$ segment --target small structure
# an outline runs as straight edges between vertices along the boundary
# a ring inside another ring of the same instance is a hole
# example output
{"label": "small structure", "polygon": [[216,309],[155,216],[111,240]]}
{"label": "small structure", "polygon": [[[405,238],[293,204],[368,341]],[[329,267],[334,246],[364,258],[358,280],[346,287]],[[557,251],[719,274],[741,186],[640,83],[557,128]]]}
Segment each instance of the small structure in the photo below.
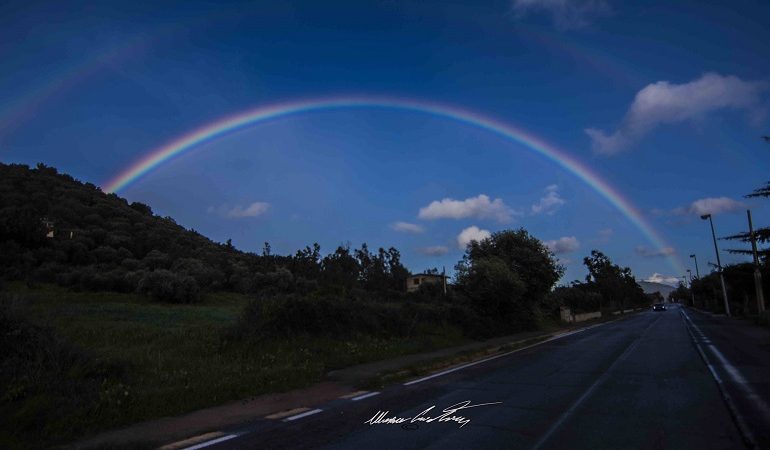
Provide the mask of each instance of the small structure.
{"label": "small structure", "polygon": [[55,238],[62,239],[67,239],[65,238],[73,239],[74,235],[74,230],[59,229],[55,227],[55,222],[44,217],[45,218],[41,218],[41,222],[45,230],[45,236],[51,239]]}
{"label": "small structure", "polygon": [[41,222],[46,231],[46,237],[49,238],[54,238],[54,228],[55,224],[53,221],[46,219],[48,218],[43,218],[42,217]]}
{"label": "small structure", "polygon": [[603,317],[601,311],[590,312],[577,314],[574,314],[569,307],[564,306],[560,306],[560,316],[562,321],[568,323],[575,323]]}
{"label": "small structure", "polygon": [[407,292],[413,292],[419,289],[422,284],[430,283],[435,284],[442,284],[445,292],[446,292],[446,275],[442,274],[435,274],[423,273],[421,274],[415,274],[407,277],[406,282],[406,288]]}

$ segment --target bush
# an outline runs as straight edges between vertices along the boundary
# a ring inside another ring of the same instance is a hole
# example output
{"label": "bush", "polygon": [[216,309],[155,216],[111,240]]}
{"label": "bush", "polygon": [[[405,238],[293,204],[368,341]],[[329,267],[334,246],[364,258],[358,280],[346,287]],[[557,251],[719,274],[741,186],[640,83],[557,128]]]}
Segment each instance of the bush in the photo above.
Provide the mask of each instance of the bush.
{"label": "bush", "polygon": [[151,296],[155,300],[174,303],[190,303],[198,299],[199,289],[198,285],[193,277],[182,275],[178,275],[165,269],[159,269],[145,274],[139,282],[137,289],[140,293]]}
{"label": "bush", "polygon": [[136,259],[132,258],[126,258],[121,261],[121,266],[127,269],[127,270],[134,271],[142,267],[142,265],[140,261]]}
{"label": "bush", "polygon": [[5,421],[14,427],[0,427],[0,442],[4,448],[16,448],[29,441],[31,436],[41,445],[37,448],[47,447],[82,433],[88,422],[87,418],[99,413],[103,405],[102,392],[105,387],[113,385],[122,375],[120,368],[99,362],[88,354],[62,340],[49,329],[27,323],[10,310],[7,305],[0,304],[0,410]]}
{"label": "bush", "polygon": [[406,337],[417,333],[418,328],[427,324],[447,325],[450,321],[449,309],[445,306],[408,303],[392,303],[365,301],[354,301],[325,296],[321,297],[304,296],[295,294],[282,294],[274,297],[263,297],[250,302],[244,309],[237,323],[230,331],[230,337],[247,338],[283,338],[301,335],[336,337],[349,337],[357,335],[373,335],[393,337]]}
{"label": "bush", "polygon": [[573,313],[580,313],[597,311],[601,308],[602,295],[597,291],[589,288],[583,284],[566,287],[562,286],[558,287],[549,295],[550,303],[556,307],[563,306],[570,308]]}
{"label": "bush", "polygon": [[470,275],[467,280],[464,289],[468,292],[468,296],[475,309],[484,315],[495,317],[509,317],[515,313],[522,313],[521,308],[526,303],[521,300],[526,288],[518,275],[509,269],[501,259],[494,257],[488,257],[476,261],[470,271]]}
{"label": "bush", "polygon": [[177,273],[193,277],[199,286],[210,286],[220,284],[223,282],[224,278],[223,274],[209,265],[198,259],[192,258],[180,258],[173,263],[171,270]]}

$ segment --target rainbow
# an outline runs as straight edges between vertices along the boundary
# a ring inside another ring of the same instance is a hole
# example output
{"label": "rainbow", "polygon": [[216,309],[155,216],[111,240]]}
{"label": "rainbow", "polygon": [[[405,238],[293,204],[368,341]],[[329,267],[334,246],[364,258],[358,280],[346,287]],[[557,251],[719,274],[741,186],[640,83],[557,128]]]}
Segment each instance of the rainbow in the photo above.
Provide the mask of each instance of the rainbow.
{"label": "rainbow", "polygon": [[[104,188],[104,192],[119,192],[146,174],[175,157],[197,146],[258,123],[293,115],[317,111],[356,108],[383,108],[418,112],[452,120],[478,127],[506,138],[542,155],[576,176],[588,185],[622,213],[649,241],[657,249],[670,247],[632,204],[588,167],[568,154],[534,135],[511,125],[459,107],[419,100],[375,97],[338,97],[296,101],[263,106],[226,117],[196,129],[154,150],[107,182]],[[671,255],[668,259],[673,269],[684,274],[684,267]]]}
{"label": "rainbow", "polygon": [[46,82],[26,91],[15,99],[7,103],[0,108],[0,138],[19,128],[26,122],[35,116],[42,107],[58,95],[81,83],[91,76],[103,69],[118,65],[128,59],[146,50],[152,42],[151,38],[144,34],[140,34],[119,46],[108,48],[99,53],[65,69],[53,72]]}

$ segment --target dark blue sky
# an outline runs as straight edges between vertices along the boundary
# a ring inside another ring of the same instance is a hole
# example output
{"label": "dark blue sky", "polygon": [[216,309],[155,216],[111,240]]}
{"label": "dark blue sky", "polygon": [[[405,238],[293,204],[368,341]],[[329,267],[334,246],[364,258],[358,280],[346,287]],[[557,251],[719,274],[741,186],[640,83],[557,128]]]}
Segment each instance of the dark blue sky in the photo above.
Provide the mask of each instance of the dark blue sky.
{"label": "dark blue sky", "polygon": [[[327,252],[341,242],[399,247],[412,271],[455,263],[461,254],[457,238],[521,225],[556,248],[569,268],[565,280],[584,277],[581,258],[598,247],[642,278],[681,276],[663,253],[689,266],[689,253],[698,253],[703,267],[713,256],[708,228],[696,215],[709,210],[721,235],[745,229],[745,208],[751,207],[758,225],[770,222],[767,206],[741,197],[769,179],[770,147],[758,137],[770,133],[768,102],[770,87],[770,3],[759,1],[699,2],[584,0],[515,0],[486,2],[162,2],[3,2],[0,12],[0,161],[33,164],[40,161],[100,186],[138,159],[172,139],[220,118],[263,105],[301,99],[354,94],[414,98],[470,110],[529,131],[582,161],[632,202],[672,248],[656,248],[622,214],[578,178],[532,151],[478,128],[413,112],[357,109],[308,113],[268,122],[206,144],[154,170],[120,193],[219,241],[231,237],[239,248],[256,251],[267,239],[278,252],[289,252],[317,240]],[[441,199],[430,218],[418,211]],[[734,263],[742,258],[723,254],[723,260]]]}

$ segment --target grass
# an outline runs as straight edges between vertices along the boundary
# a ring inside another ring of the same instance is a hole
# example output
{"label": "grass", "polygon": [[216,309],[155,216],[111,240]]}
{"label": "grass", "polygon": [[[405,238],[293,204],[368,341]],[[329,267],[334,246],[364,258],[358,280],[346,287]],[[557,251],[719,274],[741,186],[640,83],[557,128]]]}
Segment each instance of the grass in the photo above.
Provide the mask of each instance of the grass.
{"label": "grass", "polygon": [[[171,305],[154,303],[139,295],[112,293],[72,292],[52,285],[31,289],[13,283],[0,296],[0,300],[22,320],[47,330],[77,351],[84,365],[104,366],[111,370],[65,372],[61,381],[63,400],[59,399],[59,407],[65,405],[69,412],[59,422],[42,424],[44,432],[40,433],[33,416],[53,407],[46,396],[19,396],[0,405],[0,409],[15,419],[31,421],[26,428],[14,426],[11,419],[0,424],[0,446],[35,448],[69,442],[90,434],[139,421],[182,413],[271,392],[278,392],[309,385],[322,380],[328,371],[353,365],[467,342],[459,331],[451,327],[422,328],[411,338],[359,336],[341,339],[300,336],[283,340],[225,341],[225,331],[235,323],[250,298],[236,294],[207,294],[195,305]],[[86,381],[81,372],[91,374],[90,394],[70,399]],[[102,381],[93,384],[94,372]]]}

